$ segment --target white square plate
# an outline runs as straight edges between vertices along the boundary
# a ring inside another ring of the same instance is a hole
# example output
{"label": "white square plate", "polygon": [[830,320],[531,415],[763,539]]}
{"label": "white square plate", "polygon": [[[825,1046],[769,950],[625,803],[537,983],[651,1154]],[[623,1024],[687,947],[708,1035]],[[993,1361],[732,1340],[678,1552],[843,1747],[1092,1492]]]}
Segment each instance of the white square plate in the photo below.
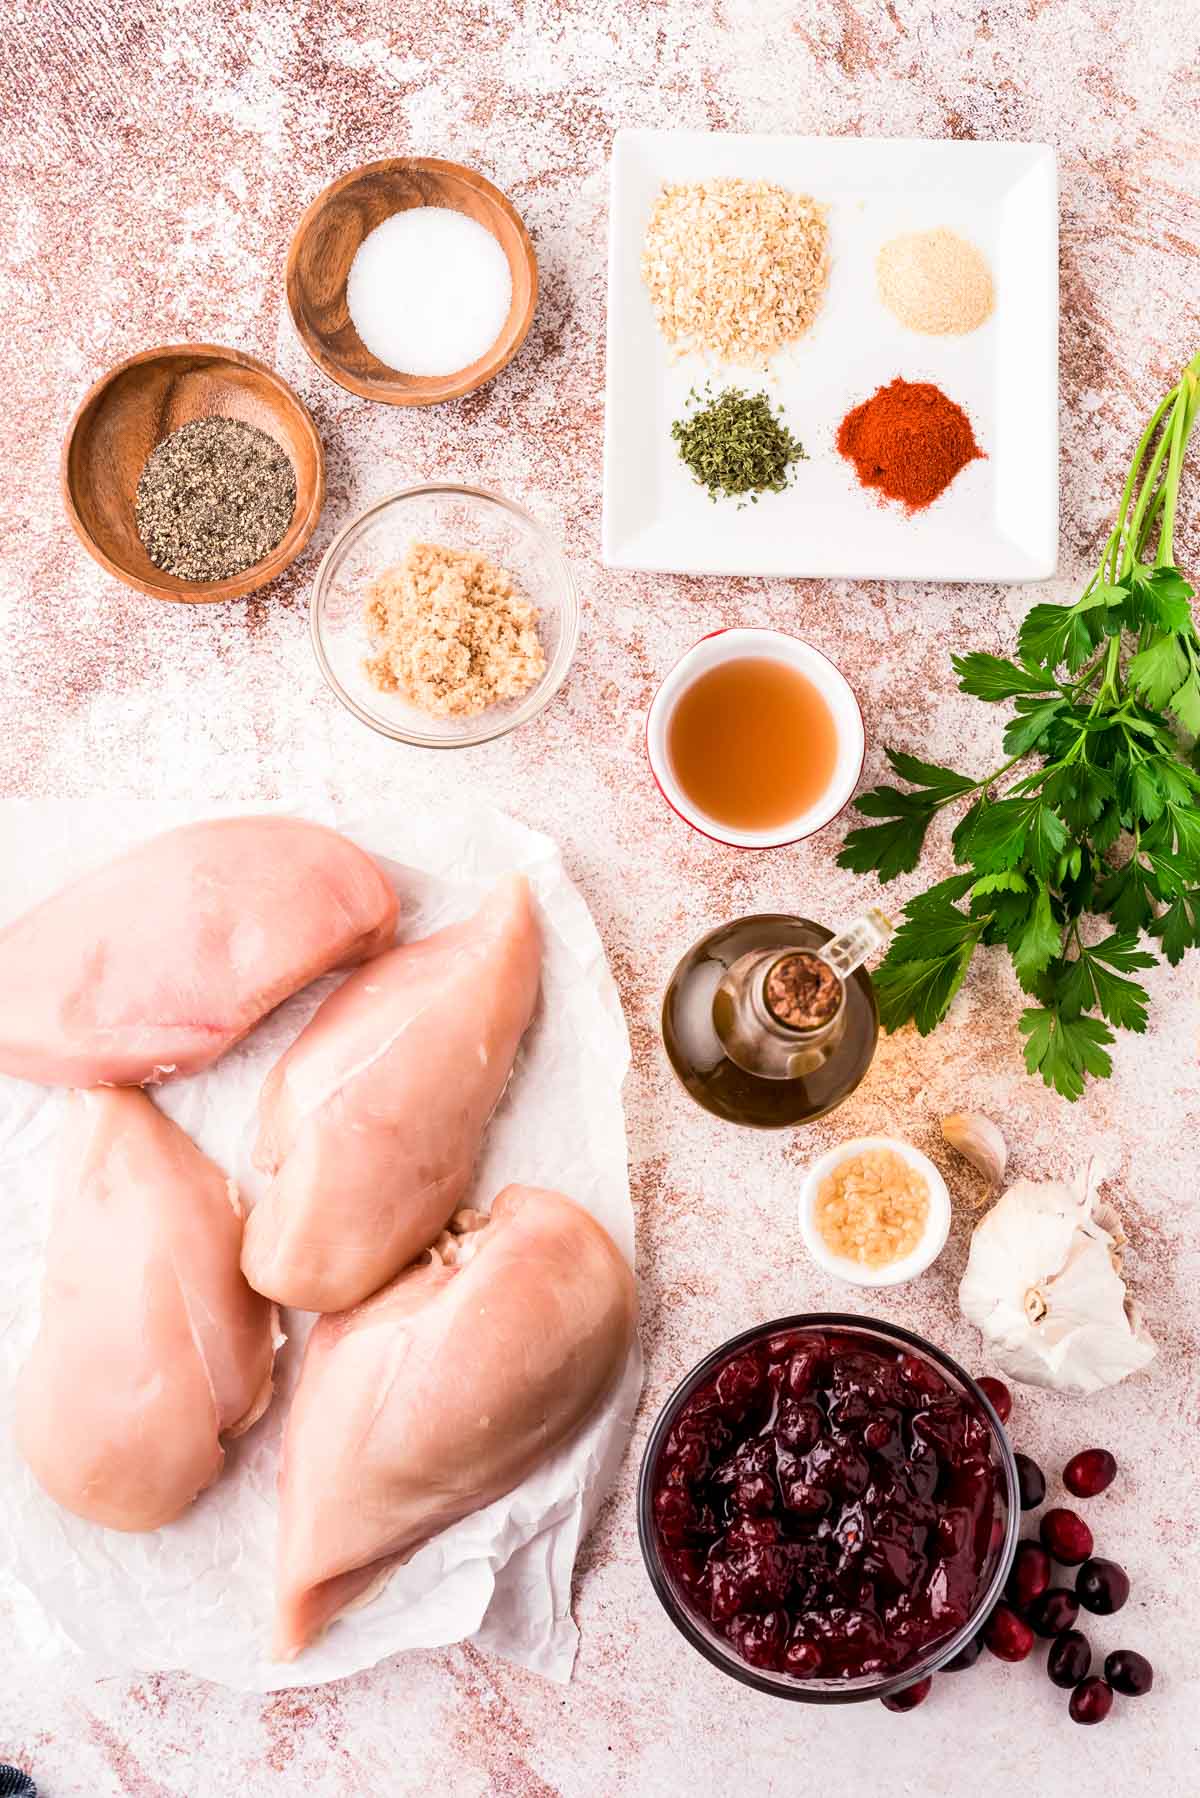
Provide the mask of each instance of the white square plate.
{"label": "white square plate", "polygon": [[[1012,582],[1045,578],[1056,570],[1058,500],[1057,359],[1057,178],[1054,151],[1045,145],[631,130],[618,132],[612,156],[603,530],[603,559],[611,566],[676,572]],[[827,207],[832,271],[820,314],[807,336],[774,358],[768,375],[685,356],[672,364],[639,272],[645,225],[661,184],[728,176],[770,180],[812,196]],[[897,376],[935,383],[967,411],[986,459],[969,464],[929,508],[913,515],[861,488],[835,443],[845,413]],[[669,431],[691,388],[707,379],[772,393],[808,453],[790,489],[739,509],[734,501],[712,502],[679,460]],[[880,246],[898,233],[947,226],[977,244],[990,261],[996,285],[996,310],[984,327],[960,337],[923,335],[904,328],[877,298],[874,264]]]}

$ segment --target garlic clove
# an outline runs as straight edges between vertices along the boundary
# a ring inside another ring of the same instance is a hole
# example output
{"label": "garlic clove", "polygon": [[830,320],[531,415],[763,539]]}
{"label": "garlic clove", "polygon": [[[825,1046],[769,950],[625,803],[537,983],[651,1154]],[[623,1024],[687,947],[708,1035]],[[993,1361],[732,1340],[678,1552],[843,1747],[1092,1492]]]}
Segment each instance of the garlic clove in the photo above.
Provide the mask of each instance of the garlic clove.
{"label": "garlic clove", "polygon": [[947,1143],[971,1163],[991,1186],[998,1187],[1003,1183],[1007,1164],[1007,1150],[1004,1138],[998,1126],[982,1113],[949,1114],[941,1120],[942,1133]]}

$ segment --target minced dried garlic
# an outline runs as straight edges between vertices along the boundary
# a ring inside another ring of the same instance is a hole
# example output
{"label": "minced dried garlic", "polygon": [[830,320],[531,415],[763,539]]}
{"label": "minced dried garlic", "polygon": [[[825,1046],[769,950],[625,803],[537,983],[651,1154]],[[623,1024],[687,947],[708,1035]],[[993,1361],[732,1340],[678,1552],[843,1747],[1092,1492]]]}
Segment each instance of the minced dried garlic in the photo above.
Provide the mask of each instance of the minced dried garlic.
{"label": "minced dried garlic", "polygon": [[367,629],[375,652],[364,665],[377,690],[397,692],[422,711],[440,717],[470,717],[499,702],[520,697],[540,679],[546,668],[536,609],[516,595],[512,577],[483,554],[414,541],[401,563],[385,570],[368,586],[365,611]]}
{"label": "minced dried garlic", "polygon": [[807,332],[818,312],[828,276],[828,235],[823,208],[812,198],[768,182],[725,178],[696,183],[664,185],[654,205],[645,234],[641,268],[660,329],[676,355],[698,349],[729,363],[763,365],[772,353]]}
{"label": "minced dried garlic", "polygon": [[899,1261],[913,1252],[921,1241],[929,1214],[929,1193],[926,1179],[893,1149],[869,1149],[840,1162],[820,1183],[814,1210],[816,1228],[831,1253],[866,1266],[877,1267]]}

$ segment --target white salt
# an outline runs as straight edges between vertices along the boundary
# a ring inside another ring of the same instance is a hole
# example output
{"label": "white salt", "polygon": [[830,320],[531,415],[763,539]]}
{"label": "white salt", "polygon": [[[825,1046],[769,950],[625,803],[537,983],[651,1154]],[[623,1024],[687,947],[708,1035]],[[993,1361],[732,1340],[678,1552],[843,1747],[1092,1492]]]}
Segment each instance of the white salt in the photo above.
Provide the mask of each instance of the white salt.
{"label": "white salt", "polygon": [[474,219],[449,208],[425,206],[395,213],[367,235],[352,261],[347,284],[347,302],[353,323],[365,346],[389,368],[414,376],[444,376],[463,370],[490,349],[501,332],[511,304],[512,282],[507,256],[495,237]]}

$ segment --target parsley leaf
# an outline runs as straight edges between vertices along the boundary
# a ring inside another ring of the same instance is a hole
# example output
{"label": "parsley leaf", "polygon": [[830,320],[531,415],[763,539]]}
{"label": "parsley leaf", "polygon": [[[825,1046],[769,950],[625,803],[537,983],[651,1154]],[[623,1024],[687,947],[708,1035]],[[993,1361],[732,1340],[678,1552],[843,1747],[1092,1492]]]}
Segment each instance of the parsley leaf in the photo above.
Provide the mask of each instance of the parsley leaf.
{"label": "parsley leaf", "polygon": [[1038,604],[1031,609],[1021,627],[1018,638],[1018,651],[1024,661],[1051,670],[1065,663],[1070,672],[1075,673],[1084,665],[1104,635],[1104,621],[1100,608],[1108,606],[1113,589],[1099,586],[1074,605],[1067,607],[1050,604]]}
{"label": "parsley leaf", "polygon": [[928,1035],[943,1019],[966,974],[978,937],[973,935],[957,948],[939,957],[894,961],[890,952],[873,976],[877,996],[880,1020],[886,1031],[893,1032],[911,1019],[922,1036]]}
{"label": "parsley leaf", "polygon": [[1057,987],[1060,1006],[1065,1016],[1075,1016],[1098,1007],[1112,1025],[1142,1033],[1146,1027],[1149,997],[1143,985],[1122,977],[1123,973],[1154,966],[1156,957],[1139,950],[1134,934],[1116,932],[1099,944],[1082,948],[1077,959],[1066,964],[1066,970]]}
{"label": "parsley leaf", "polygon": [[1003,749],[1007,755],[1024,755],[1036,745],[1066,709],[1067,701],[1061,696],[1053,700],[1033,702],[1027,699],[1018,699],[1018,716],[1008,725],[1003,738]]}
{"label": "parsley leaf", "polygon": [[1060,953],[1062,946],[1062,929],[1053,916],[1049,888],[1039,881],[1037,895],[1027,923],[1019,935],[1010,942],[1010,952],[1019,981],[1028,990],[1032,982]]}
{"label": "parsley leaf", "polygon": [[945,797],[953,797],[971,790],[975,784],[970,778],[943,767],[923,761],[911,755],[888,748],[886,752],[891,767],[898,776],[913,785]]}
{"label": "parsley leaf", "polygon": [[1149,925],[1149,931],[1161,941],[1164,955],[1172,966],[1177,966],[1189,948],[1200,946],[1200,888],[1178,894],[1168,908]]}
{"label": "parsley leaf", "polygon": [[1128,678],[1131,688],[1144,699],[1147,705],[1159,710],[1163,709],[1184,684],[1189,672],[1189,661],[1179,637],[1175,634],[1159,635],[1150,645],[1133,657],[1128,669]]}
{"label": "parsley leaf", "polygon": [[1104,1046],[1115,1041],[1109,1027],[1098,1019],[1082,1016],[1067,1018],[1056,1008],[1033,1007],[1025,1009],[1019,1021],[1019,1028],[1026,1037],[1025,1062],[1029,1073],[1040,1072],[1047,1087],[1052,1087],[1070,1101],[1082,1096],[1085,1074],[1104,1077],[1111,1073],[1111,1060]]}
{"label": "parsley leaf", "polygon": [[952,666],[960,678],[960,690],[988,701],[996,701],[1021,695],[1057,692],[1058,686],[1052,675],[1040,670],[1021,667],[1008,660],[981,652],[974,652],[965,656],[951,656]]}

